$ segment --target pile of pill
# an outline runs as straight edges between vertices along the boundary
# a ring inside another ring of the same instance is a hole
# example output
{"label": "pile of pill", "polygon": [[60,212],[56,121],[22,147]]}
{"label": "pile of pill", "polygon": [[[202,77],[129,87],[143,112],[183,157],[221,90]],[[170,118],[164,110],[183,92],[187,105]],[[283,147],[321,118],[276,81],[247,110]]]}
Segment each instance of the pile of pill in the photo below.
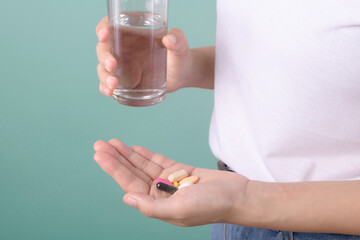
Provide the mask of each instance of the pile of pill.
{"label": "pile of pill", "polygon": [[159,190],[164,191],[170,193],[174,193],[179,189],[195,184],[199,181],[199,177],[195,176],[190,176],[190,175],[186,170],[182,169],[169,175],[168,179],[158,178],[156,181],[156,185]]}

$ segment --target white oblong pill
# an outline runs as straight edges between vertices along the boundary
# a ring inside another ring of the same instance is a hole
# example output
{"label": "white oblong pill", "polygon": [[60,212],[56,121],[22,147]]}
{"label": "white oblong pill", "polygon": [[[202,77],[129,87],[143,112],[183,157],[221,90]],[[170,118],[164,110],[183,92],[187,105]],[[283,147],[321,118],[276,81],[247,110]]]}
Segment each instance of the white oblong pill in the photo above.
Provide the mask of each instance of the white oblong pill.
{"label": "white oblong pill", "polygon": [[193,185],[193,183],[191,182],[187,182],[189,183],[185,183],[179,186],[178,189],[179,189]]}

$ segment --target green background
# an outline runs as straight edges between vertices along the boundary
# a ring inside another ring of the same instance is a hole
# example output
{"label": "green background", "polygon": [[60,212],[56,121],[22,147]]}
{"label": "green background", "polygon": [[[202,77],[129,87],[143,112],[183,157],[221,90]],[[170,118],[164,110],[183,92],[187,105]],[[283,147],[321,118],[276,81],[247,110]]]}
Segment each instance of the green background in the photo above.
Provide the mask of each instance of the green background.
{"label": "green background", "polygon": [[[215,168],[216,164],[208,145],[208,131],[213,103],[212,90],[186,89],[170,95],[161,104],[147,108],[133,108],[120,105],[110,98],[102,96],[98,91],[95,27],[100,19],[106,14],[106,1],[75,0],[50,1],[42,0],[0,0],[1,35],[0,42],[0,68],[1,72],[0,107],[0,239],[182,239],[209,239],[210,227],[179,228],[153,219],[148,219],[122,202],[123,192],[115,182],[100,169],[93,159],[93,145],[96,140],[108,140],[112,138],[119,138],[129,145],[141,145],[178,161],[200,167]],[[213,45],[215,41],[216,5],[215,0],[171,0],[169,10],[169,26],[183,29],[189,39],[191,47]]]}

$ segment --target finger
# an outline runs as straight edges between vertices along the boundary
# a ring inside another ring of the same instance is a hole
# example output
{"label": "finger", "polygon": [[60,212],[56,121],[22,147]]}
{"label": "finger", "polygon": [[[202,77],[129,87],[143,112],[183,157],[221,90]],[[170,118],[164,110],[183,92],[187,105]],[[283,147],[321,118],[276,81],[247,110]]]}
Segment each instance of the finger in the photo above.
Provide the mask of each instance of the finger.
{"label": "finger", "polygon": [[106,152],[116,158],[119,156],[119,153],[110,145],[106,142],[101,140],[97,141],[96,141],[94,145],[94,149],[97,153],[99,151],[103,152]]}
{"label": "finger", "polygon": [[141,193],[148,194],[150,187],[149,183],[146,182],[137,176],[127,168],[123,165],[119,163],[119,161],[111,155],[105,152],[96,152],[94,156],[95,160],[103,170],[115,180],[125,192],[137,192]]}
{"label": "finger", "polygon": [[107,71],[105,69],[101,64],[98,64],[97,69],[99,79],[101,84],[102,84],[111,90],[113,90],[118,87],[118,82],[117,78],[113,76]]}
{"label": "finger", "polygon": [[184,224],[171,219],[161,218],[157,218],[160,220],[164,222],[166,222],[176,226],[185,227],[189,227],[189,225]]}
{"label": "finger", "polygon": [[158,178],[161,173],[164,169],[157,164],[149,160],[138,154],[121,141],[117,139],[113,139],[108,142],[115,147],[119,153],[127,159],[135,168],[139,169],[145,173],[151,178],[154,179]]}
{"label": "finger", "polygon": [[99,63],[103,65],[109,73],[115,71],[117,66],[117,62],[115,58],[110,54],[109,45],[108,43],[99,42],[96,47],[96,50]]}
{"label": "finger", "polygon": [[152,184],[152,179],[145,173],[136,168],[121,155],[119,153],[112,145],[104,141],[98,141],[94,144],[94,148],[96,152],[105,152],[109,154],[115,158],[119,163],[123,165],[132,172],[138,177],[145,181],[147,183]]}
{"label": "finger", "polygon": [[132,149],[140,155],[149,160],[157,164],[163,168],[165,168],[164,169],[158,177],[167,179],[169,175],[175,172],[183,169],[185,170],[191,175],[195,168],[191,166],[176,162],[176,161],[170,159],[165,156],[158,153],[154,153],[147,149],[139,146],[133,146]]}
{"label": "finger", "polygon": [[113,95],[113,90],[111,90],[104,85],[100,83],[99,87],[99,91],[104,95],[108,97],[112,97]]}
{"label": "finger", "polygon": [[156,199],[148,195],[139,193],[132,193],[125,194],[123,201],[128,205],[137,208],[141,213],[150,218],[173,219],[177,218],[182,215],[176,207],[174,210],[174,203],[171,198],[160,198]]}
{"label": "finger", "polygon": [[155,153],[143,147],[139,146],[133,146],[132,149],[137,153],[147,159],[150,160],[155,163],[161,167],[165,169],[173,166],[178,163],[177,162],[168,158],[165,156],[158,153]]}
{"label": "finger", "polygon": [[100,42],[106,42],[108,39],[109,34],[108,27],[108,21],[107,17],[104,17],[99,23],[96,28],[96,33]]}
{"label": "finger", "polygon": [[184,33],[181,29],[175,28],[173,29],[172,29],[164,36],[162,41],[165,46],[172,54],[181,56],[184,55],[188,54],[190,50],[188,41]]}

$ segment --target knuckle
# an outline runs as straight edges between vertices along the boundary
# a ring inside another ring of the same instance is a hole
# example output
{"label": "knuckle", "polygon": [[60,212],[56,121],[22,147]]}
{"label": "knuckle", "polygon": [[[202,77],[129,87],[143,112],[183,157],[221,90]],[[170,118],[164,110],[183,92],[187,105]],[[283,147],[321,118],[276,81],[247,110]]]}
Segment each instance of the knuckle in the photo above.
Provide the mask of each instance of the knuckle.
{"label": "knuckle", "polygon": [[101,81],[106,77],[106,73],[103,68],[101,64],[99,64],[100,66],[98,68],[98,72],[97,70],[99,79]]}
{"label": "knuckle", "polygon": [[103,17],[100,21],[96,27],[96,32],[97,34],[104,25],[105,24],[107,23],[107,17]]}
{"label": "knuckle", "polygon": [[157,153],[156,152],[153,156],[153,159],[158,159],[159,162],[161,166],[165,164],[167,159],[164,155]]}
{"label": "knuckle", "polygon": [[100,74],[102,70],[102,67],[100,63],[97,65],[97,72]]}
{"label": "knuckle", "polygon": [[155,218],[155,215],[151,208],[146,208],[142,210],[142,212],[146,217],[151,218]]}
{"label": "knuckle", "polygon": [[107,94],[105,90],[106,88],[102,83],[101,85],[100,83],[99,88],[100,93],[101,93],[106,96],[107,96]]}
{"label": "knuckle", "polygon": [[171,30],[177,33],[183,33],[183,31],[179,28],[174,28]]}
{"label": "knuckle", "polygon": [[96,33],[97,34],[98,34],[102,27],[101,21],[96,27],[96,31],[95,29]]}
{"label": "knuckle", "polygon": [[101,48],[101,43],[98,43],[96,46],[97,55],[99,56],[99,55]]}
{"label": "knuckle", "polygon": [[178,28],[175,28],[170,31],[176,35],[181,38],[185,37],[185,35],[183,31],[184,30],[182,30]]}
{"label": "knuckle", "polygon": [[101,20],[101,22],[100,20],[101,26],[102,26],[106,24],[107,24],[108,20],[107,22],[107,16],[104,16]]}
{"label": "knuckle", "polygon": [[114,61],[116,60],[112,58],[112,56],[105,45],[102,43],[98,43],[97,47],[96,48],[97,55],[99,62],[101,62],[105,60],[106,59],[110,59]]}
{"label": "knuckle", "polygon": [[105,86],[103,86],[104,88],[106,85],[106,79],[103,74],[100,74],[99,79],[100,83]]}

